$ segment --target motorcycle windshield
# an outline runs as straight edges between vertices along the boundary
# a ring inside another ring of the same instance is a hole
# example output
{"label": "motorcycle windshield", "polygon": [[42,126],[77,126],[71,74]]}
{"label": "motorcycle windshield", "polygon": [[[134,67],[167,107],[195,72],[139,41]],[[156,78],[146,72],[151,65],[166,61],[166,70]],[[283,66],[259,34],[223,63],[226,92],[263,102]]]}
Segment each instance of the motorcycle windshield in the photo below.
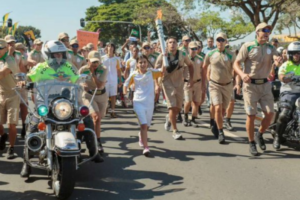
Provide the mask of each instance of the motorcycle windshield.
{"label": "motorcycle windshield", "polygon": [[81,86],[79,84],[71,83],[66,81],[54,80],[42,80],[44,81],[39,81],[35,83],[34,100],[35,106],[44,105],[48,107],[49,107],[50,103],[55,99],[62,98],[69,100],[76,108],[78,105],[78,101],[81,90]]}

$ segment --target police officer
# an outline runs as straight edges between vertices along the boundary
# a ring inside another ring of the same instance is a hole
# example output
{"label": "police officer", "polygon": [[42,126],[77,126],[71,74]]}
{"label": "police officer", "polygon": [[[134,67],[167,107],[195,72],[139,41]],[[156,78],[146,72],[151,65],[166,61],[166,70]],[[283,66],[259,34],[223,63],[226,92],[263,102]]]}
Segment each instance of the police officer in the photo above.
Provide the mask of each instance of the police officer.
{"label": "police officer", "polygon": [[88,63],[79,70],[79,74],[88,74],[92,75],[92,79],[87,81],[83,84],[84,90],[82,97],[84,105],[89,106],[91,102],[93,94],[97,90],[93,101],[90,110],[91,116],[93,120],[98,143],[98,148],[100,153],[104,152],[100,138],[101,134],[101,120],[105,115],[108,102],[108,97],[105,89],[105,85],[107,77],[107,68],[101,64],[101,59],[99,51],[91,51],[88,55]]}
{"label": "police officer", "polygon": [[[55,75],[59,73],[64,73],[68,79],[70,81],[74,83],[79,78],[74,69],[73,65],[67,61],[67,49],[63,43],[59,41],[52,40],[47,42],[45,49],[43,50],[47,58],[45,62],[39,64],[30,71],[27,75],[28,79],[32,82],[44,81],[49,80],[53,80],[57,79]],[[37,132],[37,126],[40,120],[32,116],[30,123],[28,127],[28,133]],[[89,134],[85,134],[84,136],[89,150],[90,156],[94,155],[94,148],[92,139]],[[24,162],[23,167],[21,173],[20,172],[21,177],[28,177],[31,172],[31,167]],[[94,129],[93,123],[90,117],[84,119],[85,126]],[[103,162],[103,158],[98,153],[94,161],[97,162]],[[80,135],[84,132],[78,133]]]}
{"label": "police officer", "polygon": [[[188,67],[189,69],[189,73],[190,77],[194,77],[193,64],[186,53],[180,50],[177,50],[177,39],[173,37],[169,37],[167,41],[167,45],[168,57],[170,67],[167,68],[167,72],[163,76],[162,85],[167,101],[167,105],[169,110],[169,114],[166,117],[165,130],[169,131],[172,125],[173,129],[173,133],[172,135],[175,140],[179,140],[183,137],[177,129],[176,122],[176,117],[179,113],[182,107],[183,99],[183,87],[184,83],[183,78],[183,68]],[[163,56],[162,54],[158,57],[155,68],[159,68],[163,67]],[[188,88],[193,86],[193,79],[190,79]]]}
{"label": "police officer", "polygon": [[[203,58],[198,55],[197,54],[198,46],[197,42],[193,41],[189,43],[189,57],[193,63],[194,69],[194,76],[192,77],[189,76],[189,73],[185,74],[184,83],[185,81],[184,88],[184,97],[185,101],[184,108],[184,115],[183,124],[186,126],[191,124],[189,123],[193,123],[196,128],[199,124],[195,121],[197,117],[198,113],[198,108],[200,103],[205,97],[205,85],[206,77],[204,73],[202,73],[203,63]],[[191,122],[189,121],[188,114],[191,106],[192,104],[192,118]],[[193,87],[188,87],[189,79],[193,79]]]}
{"label": "police officer", "polygon": [[231,52],[224,48],[227,40],[227,36],[223,33],[219,33],[216,38],[217,44],[217,48],[208,53],[205,58],[204,64],[205,72],[210,64],[210,68],[208,73],[209,80],[209,84],[210,102],[213,107],[213,111],[210,116],[215,119],[215,123],[212,129],[213,134],[219,139],[220,144],[225,144],[225,136],[223,130],[223,118],[226,109],[231,99],[231,95],[233,90],[232,80],[233,76],[233,64],[235,59],[235,55]]}
{"label": "police officer", "polygon": [[14,159],[14,147],[16,139],[17,133],[16,125],[18,124],[19,116],[19,111],[20,99],[12,88],[16,87],[16,82],[14,78],[14,74],[20,72],[18,64],[16,62],[14,57],[9,55],[8,49],[8,45],[6,41],[0,38],[0,137],[0,150],[4,150],[6,146],[6,140],[8,139],[8,135],[4,131],[3,124],[8,124],[9,134],[9,141],[10,145],[8,149],[7,156],[8,159]]}
{"label": "police officer", "polygon": [[36,64],[44,62],[44,59],[41,52],[42,47],[43,43],[40,39],[35,39],[33,43],[34,44],[33,49],[29,54],[28,57],[28,61],[33,64],[31,65],[33,66],[37,65]]}
{"label": "police officer", "polygon": [[86,65],[86,60],[83,56],[78,53],[79,45],[77,40],[75,39],[73,39],[72,41],[71,39],[70,46],[71,47],[74,54],[74,57],[77,69],[79,70],[82,66]]}
{"label": "police officer", "polygon": [[278,118],[276,128],[276,134],[274,139],[273,146],[276,150],[280,149],[280,145],[283,141],[282,135],[286,128],[288,123],[292,117],[292,114],[295,107],[295,102],[300,96],[300,87],[292,83],[292,75],[296,76],[300,76],[300,42],[293,42],[288,46],[288,50],[289,60],[282,64],[280,68],[278,73],[279,79],[282,83],[280,90],[281,95],[280,96],[280,102],[285,102],[292,106],[291,107],[284,106],[284,108],[282,103],[280,107],[281,112]]}
{"label": "police officer", "polygon": [[[276,55],[278,54],[275,47],[268,43],[272,28],[273,27],[263,22],[256,27],[256,40],[244,44],[241,48],[235,62],[234,67],[235,72],[240,75],[243,82],[243,93],[245,110],[247,115],[246,128],[248,135],[250,147],[249,148],[249,152],[254,156],[258,155],[255,142],[259,145],[262,150],[267,149],[262,135],[270,124],[273,117],[274,107],[274,98],[272,92],[272,88],[271,84],[267,79],[271,72],[273,55],[277,59],[278,59]],[[255,116],[257,112],[257,103],[260,103],[263,112],[265,116],[257,133],[256,131],[254,138],[254,126]],[[244,62],[244,70],[242,71],[241,63]]]}

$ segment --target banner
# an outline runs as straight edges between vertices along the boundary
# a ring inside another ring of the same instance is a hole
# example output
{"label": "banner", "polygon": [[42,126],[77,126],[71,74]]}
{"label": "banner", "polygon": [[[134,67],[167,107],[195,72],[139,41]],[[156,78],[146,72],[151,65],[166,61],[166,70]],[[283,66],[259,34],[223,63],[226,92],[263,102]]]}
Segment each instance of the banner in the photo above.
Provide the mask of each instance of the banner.
{"label": "banner", "polygon": [[79,48],[81,48],[89,43],[92,43],[94,45],[95,49],[96,50],[97,50],[99,34],[99,32],[93,32],[78,30],[77,33],[77,38],[79,46]]}
{"label": "banner", "polygon": [[134,29],[132,29],[131,34],[131,36],[138,38],[139,38],[139,31],[138,31]]}
{"label": "banner", "polygon": [[3,17],[3,21],[2,19],[3,23],[2,30],[3,30],[7,21],[9,14],[10,13],[6,13]]}
{"label": "banner", "polygon": [[35,40],[35,36],[33,31],[31,30],[27,31],[23,33],[27,36],[27,38],[32,40],[33,42]]}
{"label": "banner", "polygon": [[17,21],[13,26],[12,29],[12,35],[14,36],[17,29],[18,23]]}
{"label": "banner", "polygon": [[7,30],[7,35],[12,35],[12,27],[9,27]]}

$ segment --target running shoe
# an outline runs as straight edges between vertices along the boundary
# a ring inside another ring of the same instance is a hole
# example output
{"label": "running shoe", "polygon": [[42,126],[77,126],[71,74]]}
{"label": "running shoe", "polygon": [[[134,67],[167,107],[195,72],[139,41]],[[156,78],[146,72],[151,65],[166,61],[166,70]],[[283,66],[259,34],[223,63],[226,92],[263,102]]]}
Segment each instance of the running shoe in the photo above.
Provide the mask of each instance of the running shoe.
{"label": "running shoe", "polygon": [[183,138],[181,134],[178,130],[174,131],[173,132],[172,137],[176,140],[184,139]]}

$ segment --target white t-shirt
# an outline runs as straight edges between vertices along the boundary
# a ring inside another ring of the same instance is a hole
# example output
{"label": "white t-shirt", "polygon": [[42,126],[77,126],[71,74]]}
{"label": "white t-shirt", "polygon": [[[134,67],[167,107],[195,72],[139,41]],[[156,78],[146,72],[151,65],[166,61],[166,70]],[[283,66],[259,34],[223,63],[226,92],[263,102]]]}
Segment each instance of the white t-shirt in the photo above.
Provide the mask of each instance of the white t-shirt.
{"label": "white t-shirt", "polygon": [[120,70],[120,62],[119,58],[114,56],[114,57],[109,58],[108,55],[106,55],[102,57],[102,61],[103,65],[107,67],[108,74],[107,77],[107,84],[117,84],[118,82],[118,70]]}
{"label": "white t-shirt", "polygon": [[128,61],[127,59],[126,65],[126,69],[127,69],[131,70],[129,72],[129,74],[132,74],[136,69],[136,59],[132,58],[131,57]]}
{"label": "white t-shirt", "polygon": [[147,72],[144,74],[140,74],[138,71],[134,71],[126,80],[124,84],[127,87],[133,84],[135,85],[135,89],[133,101],[136,102],[143,103],[145,106],[154,104],[155,91],[154,90],[154,79],[158,79],[157,78],[162,76],[162,72],[160,70],[162,69],[156,70],[158,69],[151,69],[149,68]]}

